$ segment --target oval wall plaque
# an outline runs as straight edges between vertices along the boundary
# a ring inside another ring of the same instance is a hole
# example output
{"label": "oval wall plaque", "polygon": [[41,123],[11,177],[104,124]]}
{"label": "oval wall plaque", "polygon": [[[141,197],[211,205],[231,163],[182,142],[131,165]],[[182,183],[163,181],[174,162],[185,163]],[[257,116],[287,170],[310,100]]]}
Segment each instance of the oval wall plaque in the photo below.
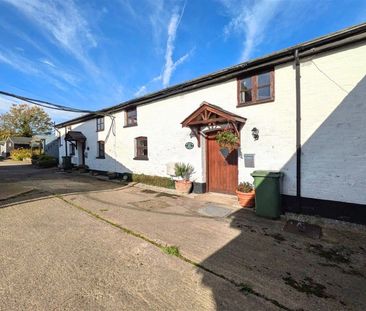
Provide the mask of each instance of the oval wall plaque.
{"label": "oval wall plaque", "polygon": [[194,145],[192,142],[188,142],[185,144],[185,148],[189,150],[192,149],[193,149]]}

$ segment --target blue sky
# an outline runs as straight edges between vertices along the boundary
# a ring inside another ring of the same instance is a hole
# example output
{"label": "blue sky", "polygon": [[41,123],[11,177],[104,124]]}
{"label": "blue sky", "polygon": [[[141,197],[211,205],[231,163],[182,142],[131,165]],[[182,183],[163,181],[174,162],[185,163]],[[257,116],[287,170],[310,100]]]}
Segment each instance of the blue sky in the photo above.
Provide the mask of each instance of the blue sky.
{"label": "blue sky", "polygon": [[[90,0],[86,1],[66,0],[0,0],[0,89],[30,97],[46,100],[73,107],[95,110],[113,105],[238,63],[256,57],[356,24],[366,21],[366,0],[335,1],[319,0],[256,0],[170,0]],[[72,113],[49,112],[57,122],[78,116]],[[0,113],[6,111],[13,101],[0,96]]]}

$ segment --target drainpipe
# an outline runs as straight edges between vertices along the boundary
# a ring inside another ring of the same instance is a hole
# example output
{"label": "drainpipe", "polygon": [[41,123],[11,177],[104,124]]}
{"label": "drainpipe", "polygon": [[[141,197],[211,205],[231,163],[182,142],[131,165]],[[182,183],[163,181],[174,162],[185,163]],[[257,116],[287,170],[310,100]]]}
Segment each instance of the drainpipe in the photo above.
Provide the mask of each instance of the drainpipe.
{"label": "drainpipe", "polygon": [[301,209],[301,94],[300,81],[301,77],[300,70],[300,62],[298,49],[296,48],[294,58],[295,56],[296,88],[296,191],[297,207],[300,212]]}
{"label": "drainpipe", "polygon": [[65,156],[68,156],[68,151],[66,138],[67,130],[65,126],[65,140],[64,138],[65,142]]}

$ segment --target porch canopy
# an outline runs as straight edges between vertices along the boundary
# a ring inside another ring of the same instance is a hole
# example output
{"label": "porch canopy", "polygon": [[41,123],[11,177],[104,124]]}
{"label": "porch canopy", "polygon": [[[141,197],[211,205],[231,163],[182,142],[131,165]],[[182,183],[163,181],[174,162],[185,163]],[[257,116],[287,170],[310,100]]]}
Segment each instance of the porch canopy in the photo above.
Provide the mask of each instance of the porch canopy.
{"label": "porch canopy", "polygon": [[75,131],[69,131],[65,136],[65,141],[69,141],[82,142],[82,143],[86,141],[86,137],[81,133],[83,132]]}
{"label": "porch canopy", "polygon": [[246,122],[246,118],[237,115],[225,110],[220,107],[211,104],[204,101],[204,102],[181,123],[183,127],[189,127],[194,135],[197,139],[198,143],[198,147],[200,147],[200,137],[202,133],[202,128],[216,129],[220,129],[219,126],[226,125],[225,129],[232,129],[240,138],[240,131]]}

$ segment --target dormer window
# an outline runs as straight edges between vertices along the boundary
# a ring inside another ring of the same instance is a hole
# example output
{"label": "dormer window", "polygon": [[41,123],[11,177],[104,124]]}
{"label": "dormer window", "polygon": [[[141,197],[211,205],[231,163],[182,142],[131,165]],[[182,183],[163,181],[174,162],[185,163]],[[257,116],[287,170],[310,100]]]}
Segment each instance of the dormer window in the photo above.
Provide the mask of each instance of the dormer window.
{"label": "dormer window", "polygon": [[125,115],[125,127],[134,126],[138,125],[137,124],[137,111],[136,107],[134,107],[126,110]]}
{"label": "dormer window", "polygon": [[274,71],[272,70],[257,74],[244,77],[238,80],[238,106],[243,106],[267,102],[274,100]]}

